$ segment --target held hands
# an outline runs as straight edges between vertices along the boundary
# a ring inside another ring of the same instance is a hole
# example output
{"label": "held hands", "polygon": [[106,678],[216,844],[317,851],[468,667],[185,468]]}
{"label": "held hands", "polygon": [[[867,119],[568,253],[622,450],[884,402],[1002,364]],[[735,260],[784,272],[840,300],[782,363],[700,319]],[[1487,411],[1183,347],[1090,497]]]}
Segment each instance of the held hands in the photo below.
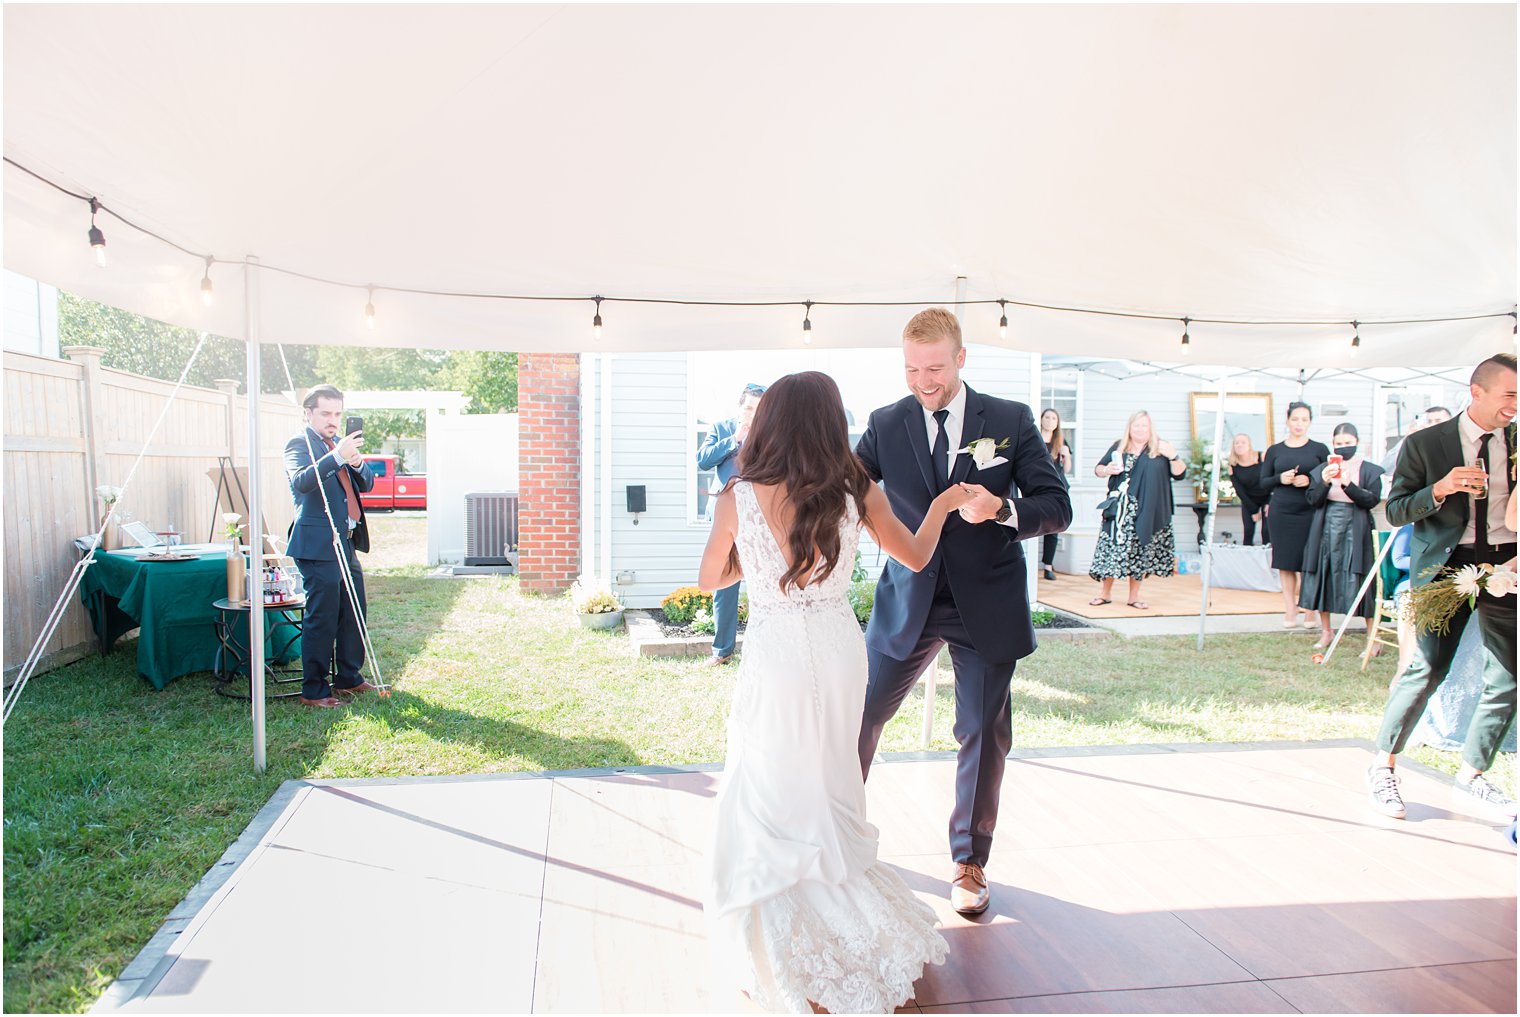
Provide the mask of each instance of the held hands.
{"label": "held hands", "polygon": [[962,484],[958,486],[964,490],[965,496],[963,503],[958,506],[963,520],[973,525],[994,519],[1004,504],[1004,500],[978,484]]}
{"label": "held hands", "polygon": [[1433,486],[1432,491],[1436,499],[1442,500],[1456,493],[1479,493],[1486,487],[1487,473],[1480,467],[1459,466],[1454,468]]}
{"label": "held hands", "polygon": [[1296,486],[1296,480],[1298,476],[1296,470],[1289,469],[1280,474],[1279,479],[1281,484],[1288,486]]}
{"label": "held hands", "polygon": [[362,465],[362,458],[358,451],[363,441],[363,435],[360,430],[346,435],[338,441],[334,449],[334,453],[337,458],[348,465],[356,468]]}
{"label": "held hands", "polygon": [[947,515],[965,505],[970,495],[966,488],[974,485],[954,484],[935,498],[933,506],[941,510]]}

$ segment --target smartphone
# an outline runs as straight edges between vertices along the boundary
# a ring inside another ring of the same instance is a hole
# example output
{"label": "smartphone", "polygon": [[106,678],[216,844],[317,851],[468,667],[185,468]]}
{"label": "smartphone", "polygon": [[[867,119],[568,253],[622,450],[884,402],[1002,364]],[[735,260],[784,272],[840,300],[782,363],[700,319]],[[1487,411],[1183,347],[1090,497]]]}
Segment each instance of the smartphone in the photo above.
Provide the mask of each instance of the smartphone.
{"label": "smartphone", "polygon": [[345,434],[352,434],[363,430],[363,418],[359,416],[351,415],[346,418],[345,425]]}
{"label": "smartphone", "polygon": [[1339,466],[1344,462],[1342,455],[1331,453],[1328,458],[1327,463]]}

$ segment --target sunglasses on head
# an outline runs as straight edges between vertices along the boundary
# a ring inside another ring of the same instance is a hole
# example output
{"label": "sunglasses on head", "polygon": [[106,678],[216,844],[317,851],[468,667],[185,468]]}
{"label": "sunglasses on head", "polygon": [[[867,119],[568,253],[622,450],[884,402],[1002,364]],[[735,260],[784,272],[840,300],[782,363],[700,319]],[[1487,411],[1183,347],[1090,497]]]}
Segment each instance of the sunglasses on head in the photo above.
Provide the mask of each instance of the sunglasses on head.
{"label": "sunglasses on head", "polygon": [[749,383],[743,388],[744,395],[764,395],[767,386],[753,383]]}

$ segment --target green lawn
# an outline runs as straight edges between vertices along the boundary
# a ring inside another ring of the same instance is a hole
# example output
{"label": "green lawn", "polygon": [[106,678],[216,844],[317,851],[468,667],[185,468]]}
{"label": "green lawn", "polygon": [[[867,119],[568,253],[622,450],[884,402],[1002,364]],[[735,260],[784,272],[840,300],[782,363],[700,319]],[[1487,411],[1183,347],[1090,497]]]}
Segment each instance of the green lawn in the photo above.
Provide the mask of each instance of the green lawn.
{"label": "green lawn", "polygon": [[[268,773],[253,775],[246,707],[212,695],[208,676],[187,676],[158,693],[134,674],[132,646],[35,678],[5,731],[5,1010],[9,1011],[87,1009],[285,779],[464,773],[722,761],[724,716],[736,669],[706,670],[692,660],[652,662],[629,657],[625,635],[583,632],[562,601],[523,596],[511,579],[433,580],[418,565],[372,570],[369,585],[377,652],[396,695],[339,712],[272,704],[268,713]],[[1302,640],[1276,635],[1213,637],[1200,655],[1189,637],[1071,643],[1050,640],[1016,672],[1015,744],[1029,746],[1370,737],[1376,728],[1392,663],[1358,673],[1354,653],[1341,653],[1329,668],[1312,666]],[[882,751],[917,749],[923,698],[913,695],[887,732]],[[937,705],[935,748],[952,748],[950,676],[946,673]],[[1513,794],[1514,758],[1507,756],[1492,776]],[[1453,772],[1454,756],[1422,751],[1421,760]]]}

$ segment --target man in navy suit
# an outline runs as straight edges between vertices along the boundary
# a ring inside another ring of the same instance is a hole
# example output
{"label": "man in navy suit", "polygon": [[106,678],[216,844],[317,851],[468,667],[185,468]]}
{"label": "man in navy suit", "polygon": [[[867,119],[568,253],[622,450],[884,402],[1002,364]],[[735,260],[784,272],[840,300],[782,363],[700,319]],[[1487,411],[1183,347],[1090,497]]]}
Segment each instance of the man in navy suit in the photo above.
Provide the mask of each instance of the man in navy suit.
{"label": "man in navy suit", "polygon": [[[698,469],[715,471],[719,484],[726,485],[738,471],[738,453],[746,438],[760,400],[765,391],[765,386],[751,383],[745,386],[740,398],[738,418],[717,422],[705,439],[696,456]],[[715,633],[711,655],[706,662],[706,666],[720,666],[730,663],[736,646],[739,586],[738,582],[714,592],[713,611]]]}
{"label": "man in navy suit", "polygon": [[[953,907],[963,914],[981,914],[991,901],[984,869],[990,852],[1005,761],[1011,746],[1010,684],[1016,661],[1034,652],[1035,640],[1026,590],[1026,563],[1020,542],[1067,529],[1073,516],[1068,490],[1044,444],[1029,405],[978,394],[959,381],[965,356],[958,319],[942,307],[917,313],[904,330],[903,347],[909,397],[873,412],[856,452],[873,478],[883,482],[892,510],[911,532],[921,524],[934,497],[953,483],[975,488],[973,500],[948,519],[934,558],[917,574],[890,560],[879,581],[867,633],[869,676],[859,748],[861,767],[867,775],[883,729],[942,646],[948,644],[955,671],[957,762],[956,802],[949,821],[950,850],[955,867],[949,896]],[[985,438],[999,446],[995,462],[960,451]]]}
{"label": "man in navy suit", "polygon": [[[369,552],[367,523],[359,494],[372,489],[375,479],[359,454],[362,431],[339,436],[344,410],[344,394],[329,384],[312,388],[303,402],[306,427],[285,446],[285,465],[296,508],[287,554],[295,560],[305,588],[306,602],[302,629],[303,705],[328,708],[345,705],[335,694],[354,695],[374,689],[360,674],[365,656],[358,623],[366,611],[363,575],[355,551]],[[352,575],[357,605],[346,589],[334,544],[340,548]]]}

